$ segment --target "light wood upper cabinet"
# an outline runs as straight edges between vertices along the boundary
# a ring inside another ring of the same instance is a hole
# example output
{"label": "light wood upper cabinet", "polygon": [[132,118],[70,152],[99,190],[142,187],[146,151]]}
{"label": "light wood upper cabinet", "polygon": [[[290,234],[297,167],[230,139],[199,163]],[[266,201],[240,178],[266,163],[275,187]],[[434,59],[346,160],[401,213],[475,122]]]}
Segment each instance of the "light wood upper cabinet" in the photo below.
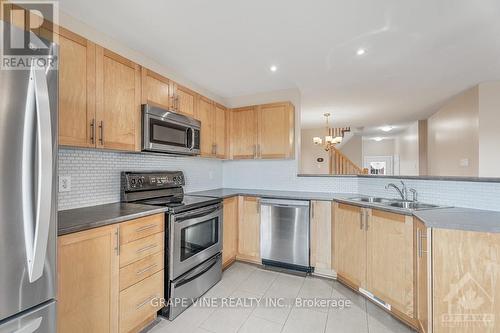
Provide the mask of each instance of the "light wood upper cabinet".
{"label": "light wood upper cabinet", "polygon": [[120,150],[140,150],[141,130],[140,126],[141,122],[140,116],[141,86],[139,65],[133,62],[99,46],[96,47],[96,108],[97,130],[97,147]]}
{"label": "light wood upper cabinet", "polygon": [[329,201],[311,201],[311,217],[310,221],[311,239],[311,245],[310,264],[314,269],[315,273],[324,275],[333,276],[332,267],[332,203]]}
{"label": "light wood upper cabinet", "polygon": [[500,234],[468,231],[441,229],[432,229],[432,285],[433,333],[467,333],[487,333],[500,332],[500,322],[498,318],[500,313]]}
{"label": "light wood upper cabinet", "polygon": [[196,117],[201,123],[201,135],[200,139],[201,141],[200,148],[202,156],[208,156],[212,157],[215,156],[214,136],[215,130],[215,107],[214,102],[199,95],[197,112]]}
{"label": "light wood upper cabinet", "polygon": [[186,115],[192,117],[196,117],[197,97],[198,95],[193,91],[172,81],[171,80],[172,102],[172,106],[175,111]]}
{"label": "light wood upper cabinet", "polygon": [[59,143],[62,145],[80,147],[95,147],[96,143],[95,136],[95,65],[96,49],[95,44],[65,29],[59,28],[59,35],[59,128],[58,132],[59,136]]}
{"label": "light wood upper cabinet", "polygon": [[413,217],[373,209],[367,211],[369,215],[365,223],[365,228],[367,232],[367,278],[366,289],[378,298],[391,305],[393,311],[397,310],[410,318],[414,318],[414,288],[413,221]]}
{"label": "light wood upper cabinet", "polygon": [[216,157],[222,159],[227,158],[228,152],[228,146],[227,139],[228,141],[227,120],[227,109],[223,106],[219,104],[215,104],[214,134],[215,154]]}
{"label": "light wood upper cabinet", "polygon": [[258,124],[257,109],[254,107],[247,107],[243,108],[232,109],[230,113],[230,141],[231,157],[234,159],[253,159],[257,157],[257,136]]}
{"label": "light wood upper cabinet", "polygon": [[142,91],[141,96],[142,104],[151,104],[165,109],[169,109],[171,101],[170,81],[166,78],[143,67],[141,69]]}
{"label": "light wood upper cabinet", "polygon": [[294,154],[294,106],[290,103],[273,103],[258,106],[258,122],[259,126],[258,141],[258,157],[262,159],[282,159],[293,158]]}
{"label": "light wood upper cabinet", "polygon": [[336,269],[338,278],[355,289],[366,286],[366,235],[364,223],[364,209],[359,207],[339,203],[335,203],[334,214],[335,256]]}
{"label": "light wood upper cabinet", "polygon": [[260,198],[252,197],[239,197],[239,212],[238,235],[238,259],[259,263],[261,262],[260,253]]}
{"label": "light wood upper cabinet", "polygon": [[223,249],[222,254],[223,268],[229,265],[235,260],[238,249],[238,197],[232,197],[223,200]]}
{"label": "light wood upper cabinet", "polygon": [[415,249],[414,254],[416,265],[416,286],[415,284],[416,292],[416,314],[418,325],[420,332],[425,333],[429,332],[429,302],[430,298],[428,295],[430,291],[429,284],[429,276],[430,272],[429,265],[429,257],[428,234],[428,230],[422,221],[414,217],[414,227]]}
{"label": "light wood upper cabinet", "polygon": [[232,109],[230,113],[230,135],[231,155],[233,159],[280,159],[293,158],[294,152],[294,108],[292,104],[288,102],[282,102]]}
{"label": "light wood upper cabinet", "polygon": [[89,332],[104,333],[118,333],[118,308],[119,268],[117,234],[118,227],[114,225],[58,237],[58,303],[57,307],[58,331],[62,332],[85,333]]}

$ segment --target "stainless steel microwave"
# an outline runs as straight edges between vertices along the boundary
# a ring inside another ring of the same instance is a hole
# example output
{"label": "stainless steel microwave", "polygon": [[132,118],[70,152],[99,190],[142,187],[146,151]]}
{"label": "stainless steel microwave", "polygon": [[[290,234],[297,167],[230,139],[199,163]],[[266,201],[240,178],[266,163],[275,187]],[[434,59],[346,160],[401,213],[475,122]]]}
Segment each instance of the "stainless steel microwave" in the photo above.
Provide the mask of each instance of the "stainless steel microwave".
{"label": "stainless steel microwave", "polygon": [[147,104],[142,105],[142,150],[145,151],[187,155],[200,155],[200,134],[201,122],[193,118]]}

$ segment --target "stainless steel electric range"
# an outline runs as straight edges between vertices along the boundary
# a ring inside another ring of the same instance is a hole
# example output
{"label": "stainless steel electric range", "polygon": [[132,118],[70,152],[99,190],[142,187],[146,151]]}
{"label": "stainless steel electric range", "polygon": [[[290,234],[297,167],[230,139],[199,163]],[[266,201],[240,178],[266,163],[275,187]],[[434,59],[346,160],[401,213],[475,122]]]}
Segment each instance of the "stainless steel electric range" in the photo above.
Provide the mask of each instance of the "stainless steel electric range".
{"label": "stainless steel electric range", "polygon": [[165,297],[170,305],[162,309],[162,315],[172,320],[190,306],[194,300],[203,294],[221,279],[222,271],[222,259],[221,261],[223,215],[221,199],[184,195],[185,178],[181,171],[171,172],[123,172],[121,196],[122,201],[166,207],[165,260]]}

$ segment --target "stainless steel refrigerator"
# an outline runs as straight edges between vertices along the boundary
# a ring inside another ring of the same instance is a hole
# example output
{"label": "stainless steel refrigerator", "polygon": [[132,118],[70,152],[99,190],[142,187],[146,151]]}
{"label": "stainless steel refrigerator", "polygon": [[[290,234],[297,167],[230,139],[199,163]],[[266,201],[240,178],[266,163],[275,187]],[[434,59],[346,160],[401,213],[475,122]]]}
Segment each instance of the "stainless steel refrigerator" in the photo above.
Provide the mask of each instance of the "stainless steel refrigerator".
{"label": "stainless steel refrigerator", "polygon": [[[56,332],[56,220],[57,212],[56,181],[57,159],[57,70],[53,69],[48,70],[31,68],[24,70],[0,70],[0,333]],[[46,52],[57,57],[57,50],[54,46]]]}

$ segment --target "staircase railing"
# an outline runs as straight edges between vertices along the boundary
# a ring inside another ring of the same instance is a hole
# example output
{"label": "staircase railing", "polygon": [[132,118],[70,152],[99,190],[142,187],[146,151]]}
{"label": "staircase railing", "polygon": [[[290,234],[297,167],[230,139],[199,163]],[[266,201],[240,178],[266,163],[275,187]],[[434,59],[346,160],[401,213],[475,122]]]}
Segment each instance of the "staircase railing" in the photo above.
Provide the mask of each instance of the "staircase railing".
{"label": "staircase railing", "polygon": [[364,168],[364,169],[357,165],[339,150],[334,147],[331,147],[330,152],[330,174],[348,175],[359,174],[368,174],[368,169]]}

